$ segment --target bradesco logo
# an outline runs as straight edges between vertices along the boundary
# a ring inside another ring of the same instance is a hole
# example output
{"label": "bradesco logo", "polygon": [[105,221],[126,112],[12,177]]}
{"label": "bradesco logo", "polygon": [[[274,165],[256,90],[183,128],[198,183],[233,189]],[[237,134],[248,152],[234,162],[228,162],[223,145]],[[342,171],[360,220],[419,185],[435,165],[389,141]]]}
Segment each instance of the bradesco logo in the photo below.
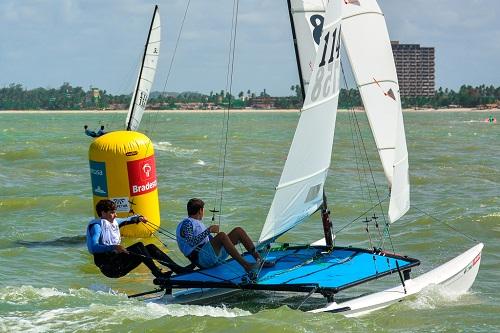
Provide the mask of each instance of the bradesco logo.
{"label": "bradesco logo", "polygon": [[154,155],[144,159],[132,161],[127,162],[128,175],[129,181],[129,187],[131,196],[144,194],[152,191],[157,188],[156,169]]}

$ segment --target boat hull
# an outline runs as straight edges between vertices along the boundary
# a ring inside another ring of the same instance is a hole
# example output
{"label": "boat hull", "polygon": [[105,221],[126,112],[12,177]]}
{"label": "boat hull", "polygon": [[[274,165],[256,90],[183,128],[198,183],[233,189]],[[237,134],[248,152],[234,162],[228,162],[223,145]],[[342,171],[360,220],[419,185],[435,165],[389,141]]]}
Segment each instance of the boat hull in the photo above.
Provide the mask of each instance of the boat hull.
{"label": "boat hull", "polygon": [[[417,294],[427,287],[434,285],[441,285],[447,292],[459,295],[468,291],[474,282],[478,273],[480,265],[482,252],[484,245],[480,243],[447,262],[415,278],[406,280],[405,287],[399,285],[382,291],[352,299],[343,303],[329,302],[326,306],[308,311],[315,313],[323,312],[338,313],[348,317],[354,317],[361,316],[386,307],[401,301],[410,296]],[[151,298],[149,301],[171,304],[181,303],[185,304],[202,303],[220,299],[242,291],[238,289],[215,288],[190,288],[176,291],[172,294]]]}
{"label": "boat hull", "polygon": [[384,308],[388,306],[420,292],[425,288],[432,285],[439,285],[444,286],[445,290],[458,295],[466,292],[473,284],[478,273],[481,259],[482,250],[484,246],[481,242],[465,252],[442,265],[413,279],[409,279],[405,281],[406,291],[402,285],[340,303],[332,302],[321,308],[309,311],[314,313],[325,312],[341,313],[348,317],[354,317],[364,315],[376,310]]}

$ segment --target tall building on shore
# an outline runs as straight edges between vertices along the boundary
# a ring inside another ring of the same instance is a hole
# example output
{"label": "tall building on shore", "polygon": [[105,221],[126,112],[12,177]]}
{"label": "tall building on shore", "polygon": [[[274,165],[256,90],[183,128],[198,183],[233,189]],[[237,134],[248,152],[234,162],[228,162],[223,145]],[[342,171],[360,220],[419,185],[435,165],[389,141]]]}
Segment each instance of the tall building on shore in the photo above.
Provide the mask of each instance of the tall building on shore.
{"label": "tall building on shore", "polygon": [[399,41],[392,41],[391,44],[397,72],[400,89],[400,95],[403,97],[427,97],[434,96],[435,92],[435,51],[434,47],[422,47],[418,44],[400,44]]}

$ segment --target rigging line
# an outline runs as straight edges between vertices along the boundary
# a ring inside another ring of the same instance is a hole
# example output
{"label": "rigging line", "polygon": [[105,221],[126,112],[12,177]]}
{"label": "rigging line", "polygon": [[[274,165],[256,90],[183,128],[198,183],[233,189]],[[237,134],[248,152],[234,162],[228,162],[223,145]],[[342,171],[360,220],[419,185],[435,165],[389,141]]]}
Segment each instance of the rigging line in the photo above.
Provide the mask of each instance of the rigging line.
{"label": "rigging line", "polygon": [[[158,235],[156,235],[156,231],[157,232],[161,234],[165,234],[163,232],[159,230],[157,231],[154,230],[156,227],[157,226],[151,223],[147,222],[146,221],[145,226],[149,231],[150,231],[152,236],[156,238],[165,248],[168,248],[168,246],[160,239]],[[170,238],[167,234],[166,236]]]}
{"label": "rigging line", "polygon": [[353,147],[355,154],[356,165],[358,174],[359,181],[359,185],[362,193],[363,199],[369,202],[373,202],[373,200],[369,186],[363,186],[363,183],[368,185],[367,175],[368,173],[366,165],[363,160],[362,156],[363,156],[361,148],[361,134],[356,125],[356,120],[354,117],[354,109],[349,113],[351,132],[353,137],[352,139]]}
{"label": "rigging line", "polygon": [[149,224],[153,227],[156,228],[160,231],[162,231],[170,235],[173,235],[170,237],[174,237],[172,239],[176,240],[175,239],[176,235],[172,232],[169,231],[169,230],[158,225],[158,226],[153,223],[149,221],[147,221],[145,222]]}
{"label": "rigging line", "polygon": [[351,139],[353,147],[354,154],[355,156],[356,166],[358,178],[359,188],[360,186],[362,198],[364,203],[369,202],[371,202],[370,194],[368,190],[366,195],[365,193],[365,189],[363,186],[362,175],[363,174],[360,168],[360,162],[361,158],[358,154],[358,146],[360,146],[356,144],[357,135],[359,135],[354,130],[354,126],[353,124],[354,120],[352,114],[355,110],[351,110],[349,113],[349,117],[351,133]]}
{"label": "rigging line", "polygon": [[[218,163],[218,169],[216,181],[216,192],[214,204],[212,212],[212,221],[215,221],[215,212],[219,213],[218,216],[218,222],[220,226],[220,216],[221,218],[220,210],[221,209],[217,210],[218,201],[219,201],[218,197],[223,195],[220,193],[219,180],[222,184],[222,170],[224,145],[222,143],[224,140],[225,134],[228,130],[226,126],[228,124],[228,120],[225,119],[229,117],[229,109],[224,109],[222,120],[222,125],[218,144],[219,148]],[[232,47],[232,43],[234,32],[235,7],[235,3],[233,0],[233,8],[231,22],[231,33],[229,47],[227,56],[228,60],[226,76],[226,83],[225,90],[223,90],[221,96],[223,102],[227,92],[228,84],[228,78],[230,71],[231,55]]]}
{"label": "rigging line", "polygon": [[[355,156],[356,165],[358,177],[359,186],[361,190],[363,202],[372,202],[371,194],[370,193],[369,188],[366,188],[368,199],[365,196],[364,188],[362,184],[362,174],[365,175],[365,183],[366,181],[366,171],[364,163],[360,163],[362,154],[360,144],[356,144],[360,139],[361,133],[358,133],[354,125],[355,121],[353,116],[354,110],[351,106],[350,110],[349,115],[351,134],[351,139]],[[341,62],[341,68],[344,82],[347,92],[348,101],[352,101],[342,61]],[[364,172],[361,172],[360,168],[360,164],[361,164]],[[358,148],[359,150],[359,156],[358,153]]]}
{"label": "rigging line", "polygon": [[228,60],[229,100],[228,104],[228,108],[226,120],[226,126],[224,148],[222,171],[221,186],[220,190],[219,213],[219,226],[222,213],[222,206],[224,186],[225,172],[226,163],[227,157],[228,133],[229,133],[229,117],[231,105],[232,97],[231,99],[232,88],[234,69],[234,59],[235,53],[237,32],[238,18],[239,4],[239,0],[234,0],[233,21],[233,28],[232,39],[230,49],[231,54]]}
{"label": "rigging line", "polygon": [[[178,47],[186,19],[189,9],[191,0],[188,0],[181,23],[177,37],[174,49],[169,66],[163,89],[162,95],[164,95],[166,92],[167,87],[170,76],[177,52]],[[157,125],[158,127],[158,122],[159,112],[155,112],[155,117],[152,122],[151,120],[150,127],[150,133],[154,132],[154,131]]]}
{"label": "rigging line", "polygon": [[152,235],[158,239],[167,249],[169,247],[164,243],[162,241],[155,233],[157,232],[162,235],[163,235],[172,240],[176,241],[176,236],[172,233],[166,230],[159,227],[157,231],[154,231],[155,228],[157,228],[157,226],[153,224],[148,221],[147,224],[149,224],[148,228],[152,233]]}
{"label": "rigging line", "polygon": [[302,306],[317,290],[319,286],[316,286],[308,293],[303,301],[296,309],[297,310],[299,310]]}
{"label": "rigging line", "polygon": [[429,213],[428,213],[413,205],[411,206],[423,214],[440,223],[443,224],[448,227],[452,230],[463,236],[468,239],[475,242],[478,242],[478,240],[462,232],[454,227],[443,221],[433,216]]}
{"label": "rigging line", "polygon": [[[354,147],[355,157],[358,174],[358,178],[360,183],[360,187],[362,194],[363,200],[365,200],[369,202],[373,202],[373,197],[372,199],[370,188],[362,186],[362,178],[364,178],[364,183],[368,184],[367,176],[368,172],[367,172],[365,163],[361,162],[362,160],[362,154],[360,141],[362,141],[362,134],[359,126],[355,126],[357,120],[354,114],[355,112],[353,107],[349,113],[352,138],[352,142]],[[341,66],[344,83],[347,90],[348,84],[346,78],[345,72],[343,66]],[[368,199],[366,200],[365,193],[365,189],[367,194]],[[362,171],[361,173],[359,166],[362,165]],[[350,91],[348,91],[348,96],[350,99]],[[355,138],[353,137],[355,133]]]}
{"label": "rigging line", "polygon": [[[376,195],[380,205],[381,213],[382,216],[384,221],[386,221],[386,219],[384,211],[382,205],[381,207],[381,202],[379,193],[377,185],[374,177],[373,170],[371,166],[370,160],[369,160],[367,151],[366,146],[364,142],[363,136],[360,136],[364,154],[370,173],[373,186],[374,190],[375,188]],[[358,130],[361,134],[361,129],[359,125],[359,122],[355,113],[353,113],[353,115],[356,121],[356,125],[358,129]]]}
{"label": "rigging line", "polygon": [[356,218],[339,229],[334,233],[337,234],[342,231],[346,228],[351,225],[355,222],[357,221],[368,213],[370,212],[376,207],[380,205],[389,198],[389,195],[379,202],[376,203],[371,207],[367,210],[361,214]]}
{"label": "rigging line", "polygon": [[[354,147],[355,154],[356,164],[358,171],[358,177],[363,198],[364,200],[364,193],[363,186],[361,180],[361,176],[359,168],[358,152],[355,141],[358,142],[363,142],[362,135],[359,125],[356,118],[355,112],[352,108],[352,112],[349,113],[351,128],[351,134],[353,137],[353,132],[352,127],[356,124],[359,126],[354,131],[356,134],[356,140],[352,139]],[[385,242],[384,238],[380,232],[377,221],[375,219],[375,223],[379,234],[380,240],[379,247],[383,247]],[[389,226],[386,220],[385,222],[386,228],[386,232],[390,240],[391,246],[394,253],[394,248],[390,234]],[[365,163],[362,163],[364,179],[368,185],[367,173],[368,174],[365,167]],[[344,69],[341,63],[342,74],[346,88],[348,88],[348,85]],[[366,189],[368,194],[369,202],[373,202],[370,189],[368,186]],[[359,153],[362,157],[361,144],[358,144]],[[374,186],[379,199],[378,192],[374,181]],[[367,224],[367,231],[369,234],[369,227]],[[350,97],[350,91],[348,91],[348,97]],[[368,165],[369,167],[369,161],[367,158]],[[370,245],[371,243],[371,236],[370,238]],[[366,148],[365,150],[365,156],[366,154]],[[383,214],[382,206],[381,209]],[[371,174],[371,167],[370,172]],[[373,179],[373,172],[372,177]],[[364,142],[363,145],[364,148]],[[384,218],[385,221],[385,215]]]}
{"label": "rigging line", "polygon": [[[380,203],[380,197],[377,186],[375,180],[373,172],[366,148],[366,146],[364,142],[363,136],[360,136],[361,142],[363,149],[364,154],[370,173],[372,180],[373,186],[375,190],[377,197]],[[361,133],[361,129],[359,125],[359,122],[355,113],[354,112],[354,117],[356,120],[356,125],[358,128],[359,133]],[[385,221],[385,215],[383,211],[383,208],[384,207],[380,206],[382,215]]]}
{"label": "rigging line", "polygon": [[[146,225],[145,226],[150,230],[152,235],[168,250],[168,245],[163,242],[161,238],[158,235],[157,236],[155,231],[150,228],[154,228],[158,227],[157,233],[167,236],[167,238],[174,239],[172,240],[176,241],[176,237],[172,236],[173,234],[167,230],[165,229],[163,229],[164,231],[163,232],[161,227],[157,226],[152,223],[148,221],[146,221]],[[148,225],[149,223],[149,227]]]}
{"label": "rigging line", "polygon": [[[172,257],[173,252],[169,250],[168,246],[164,243],[158,235],[156,235],[155,231],[151,229],[152,227],[156,228],[157,226],[148,221],[147,220],[145,225],[146,227],[157,240],[170,252],[170,256]],[[175,238],[169,236],[162,232],[163,231],[158,230],[158,233],[165,235],[169,238],[171,238],[175,240]],[[176,259],[178,259],[179,255],[175,254]],[[149,223],[152,226],[148,226]],[[160,229],[159,225],[158,228],[159,229]]]}

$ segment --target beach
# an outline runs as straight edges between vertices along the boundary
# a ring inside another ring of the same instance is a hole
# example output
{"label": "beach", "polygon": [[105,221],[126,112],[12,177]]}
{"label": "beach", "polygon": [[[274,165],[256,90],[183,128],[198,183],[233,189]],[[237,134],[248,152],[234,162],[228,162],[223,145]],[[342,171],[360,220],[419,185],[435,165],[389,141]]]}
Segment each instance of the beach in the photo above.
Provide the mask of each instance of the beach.
{"label": "beach", "polygon": [[[104,114],[119,113],[127,113],[127,110],[0,110],[0,114],[9,114],[24,113],[28,114],[33,113],[45,114],[56,113],[74,114],[87,113],[100,113]],[[496,113],[500,112],[500,108],[490,109],[466,108],[445,108],[441,109],[425,108],[414,109],[414,108],[403,109],[403,113],[424,113],[447,112],[470,112],[474,113],[481,112],[487,112]],[[301,111],[298,109],[231,109],[229,113],[297,113]],[[225,109],[210,110],[202,109],[196,109],[194,110],[146,110],[146,113],[170,113],[174,114],[181,113],[223,113],[228,111]],[[347,112],[352,111],[345,109],[339,109],[338,112]],[[355,109],[356,112],[364,112],[364,109]]]}

